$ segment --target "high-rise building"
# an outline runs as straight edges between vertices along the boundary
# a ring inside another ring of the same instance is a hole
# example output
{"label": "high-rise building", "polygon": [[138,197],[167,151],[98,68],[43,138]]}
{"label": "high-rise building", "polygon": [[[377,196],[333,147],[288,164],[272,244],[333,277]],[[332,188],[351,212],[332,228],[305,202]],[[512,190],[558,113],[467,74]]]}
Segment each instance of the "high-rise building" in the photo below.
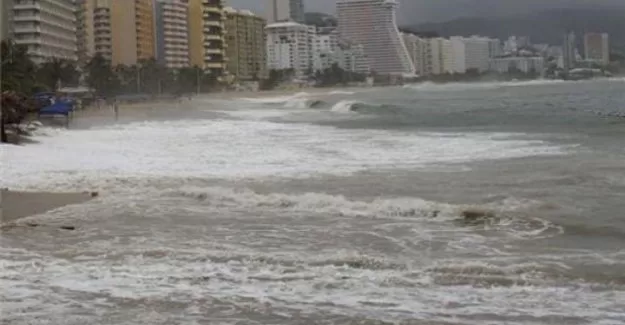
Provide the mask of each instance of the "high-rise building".
{"label": "high-rise building", "polygon": [[225,50],[227,46],[225,39],[225,17],[222,0],[188,0],[189,10],[188,22],[189,36],[190,65],[203,68],[208,75],[218,78],[227,73]]}
{"label": "high-rise building", "polygon": [[448,39],[442,38],[433,38],[429,40],[429,48],[431,55],[431,60],[430,58],[431,66],[429,69],[430,73],[434,75],[447,74],[452,74],[457,72],[455,68],[455,60],[456,58],[452,41]]}
{"label": "high-rise building", "polygon": [[469,38],[461,37],[451,37],[450,39],[453,51],[453,73],[465,73],[470,70],[473,70],[481,73],[487,71],[489,68],[489,63],[491,56],[491,45],[492,40],[488,38],[474,36]]}
{"label": "high-rise building", "polygon": [[2,0],[0,4],[0,40],[4,40],[9,38],[11,26],[13,7],[13,0]]}
{"label": "high-rise building", "polygon": [[226,40],[227,46],[226,51],[228,72],[239,80],[245,81],[257,79],[265,79],[268,77],[266,60],[266,46],[264,30],[266,23],[264,19],[247,10],[238,10],[228,7],[224,9],[226,16]]}
{"label": "high-rise building", "polygon": [[318,31],[313,40],[313,69],[316,71],[322,71],[332,66],[333,64],[338,63],[339,59],[337,55],[338,44],[338,40],[336,32],[330,31],[323,31],[325,32]]}
{"label": "high-rise building", "polygon": [[7,36],[12,38],[16,44],[26,46],[30,57],[35,63],[40,64],[52,58],[71,60],[75,61],[77,57],[77,50],[75,4],[70,0],[15,0],[3,4],[3,11],[11,10],[4,15],[11,18],[2,23],[9,32]]}
{"label": "high-rise building", "polygon": [[269,69],[278,70],[293,69],[296,76],[305,76],[312,69],[313,59],[313,43],[316,32],[315,27],[301,24],[294,22],[280,22],[267,25],[265,29],[267,36],[267,64]]}
{"label": "high-rise building", "polygon": [[266,7],[267,13],[267,19],[268,23],[271,23],[287,21],[292,21],[300,23],[304,23],[305,19],[304,15],[305,13],[303,0],[265,0],[268,2]]}
{"label": "high-rise building", "polygon": [[155,4],[155,28],[156,50],[156,58],[158,62],[168,68],[177,69],[188,67],[190,62],[189,57],[189,42],[188,19],[188,5],[186,1],[182,0],[157,0]]}
{"label": "high-rise building", "polygon": [[112,65],[134,65],[143,60],[155,58],[154,17],[153,0],[81,0],[79,4],[78,17],[79,28],[78,26],[79,52],[82,59],[86,60],[94,54],[99,54],[111,61]]}
{"label": "high-rise building", "polygon": [[584,47],[585,59],[594,61],[604,66],[610,64],[609,51],[609,37],[607,33],[586,33],[584,36]]}
{"label": "high-rise building", "polygon": [[398,5],[398,0],[337,0],[337,9],[339,38],[354,44],[362,44],[371,67],[374,72],[381,74],[413,74],[415,70],[396,23],[396,12]]}
{"label": "high-rise building", "polygon": [[565,71],[575,68],[576,64],[576,39],[575,34],[572,32],[565,35],[564,39],[563,50],[563,66]]}
{"label": "high-rise building", "polygon": [[79,62],[83,64],[87,62],[92,57],[95,55],[95,37],[94,30],[95,26],[94,21],[94,12],[96,5],[96,0],[76,0],[76,18],[77,54]]}

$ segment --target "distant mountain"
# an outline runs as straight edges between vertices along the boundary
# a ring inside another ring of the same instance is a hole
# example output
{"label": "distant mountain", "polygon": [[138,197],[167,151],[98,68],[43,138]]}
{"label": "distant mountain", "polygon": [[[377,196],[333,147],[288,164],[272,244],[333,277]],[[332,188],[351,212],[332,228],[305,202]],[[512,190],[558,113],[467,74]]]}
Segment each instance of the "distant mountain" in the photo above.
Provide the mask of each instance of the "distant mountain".
{"label": "distant mountain", "polygon": [[335,17],[331,15],[325,13],[317,12],[305,12],[305,24],[309,25],[313,25],[319,27],[333,27],[337,26],[337,21]]}
{"label": "distant mountain", "polygon": [[403,27],[405,29],[417,32],[433,32],[445,37],[454,36],[465,36],[478,35],[494,37],[504,40],[513,35],[530,37],[533,43],[547,43],[553,45],[562,45],[564,34],[568,31],[574,31],[578,36],[579,46],[583,41],[583,34],[587,32],[604,32],[609,33],[611,46],[614,51],[625,53],[625,10],[618,8],[611,9],[607,8],[594,8],[592,9],[557,9],[524,15],[494,18],[461,18],[446,22],[438,23],[430,23]]}

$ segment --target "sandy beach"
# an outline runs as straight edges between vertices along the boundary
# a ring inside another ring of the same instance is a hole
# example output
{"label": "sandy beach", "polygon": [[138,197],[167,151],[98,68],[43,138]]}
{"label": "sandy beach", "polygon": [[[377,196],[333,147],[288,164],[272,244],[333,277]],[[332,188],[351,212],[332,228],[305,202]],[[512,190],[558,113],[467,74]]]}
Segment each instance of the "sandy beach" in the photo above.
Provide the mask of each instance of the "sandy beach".
{"label": "sandy beach", "polygon": [[21,218],[43,213],[69,205],[84,203],[92,198],[90,193],[57,193],[35,192],[29,192],[13,191],[2,189],[0,192],[0,224],[16,221]]}

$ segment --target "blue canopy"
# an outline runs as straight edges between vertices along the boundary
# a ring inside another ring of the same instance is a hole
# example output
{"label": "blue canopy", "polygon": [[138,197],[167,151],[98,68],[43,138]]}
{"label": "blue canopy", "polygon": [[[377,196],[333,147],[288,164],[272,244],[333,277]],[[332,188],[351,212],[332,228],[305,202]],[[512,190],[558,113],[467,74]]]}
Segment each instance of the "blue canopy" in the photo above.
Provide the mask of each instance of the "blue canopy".
{"label": "blue canopy", "polygon": [[39,115],[63,115],[67,116],[73,110],[73,106],[69,103],[63,102],[58,102],[54,104],[43,108],[39,111]]}

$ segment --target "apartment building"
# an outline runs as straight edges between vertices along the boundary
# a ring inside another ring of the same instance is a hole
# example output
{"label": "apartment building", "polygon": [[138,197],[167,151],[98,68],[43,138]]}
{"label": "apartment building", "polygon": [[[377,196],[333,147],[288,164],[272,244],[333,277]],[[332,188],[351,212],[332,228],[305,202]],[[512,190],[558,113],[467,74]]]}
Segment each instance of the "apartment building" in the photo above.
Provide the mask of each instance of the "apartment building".
{"label": "apartment building", "polygon": [[245,81],[268,78],[268,74],[266,60],[266,45],[264,31],[267,22],[262,17],[258,16],[247,10],[237,10],[227,6],[224,10],[226,17],[225,25],[226,27],[226,43],[227,71],[238,80]]}
{"label": "apartment building", "polygon": [[227,74],[227,60],[225,51],[227,46],[225,38],[225,15],[222,0],[188,0],[189,12],[188,20],[189,40],[190,62],[192,66],[196,66],[204,69],[206,73],[217,78]]}
{"label": "apartment building", "polygon": [[322,71],[332,66],[333,64],[338,63],[339,59],[337,54],[338,44],[338,40],[336,32],[332,31],[327,32],[317,32],[313,39],[313,70],[318,71]]}
{"label": "apartment building", "polygon": [[540,73],[544,70],[545,66],[545,61],[543,57],[500,57],[498,58],[494,58],[490,60],[490,71],[505,74],[514,71],[519,71],[525,73]]}
{"label": "apartment building", "polygon": [[362,44],[371,67],[374,72],[381,74],[413,74],[415,69],[407,49],[397,27],[396,18],[396,11],[399,4],[397,0],[337,0],[338,30],[340,39],[347,41],[353,44]]}
{"label": "apartment building", "polygon": [[468,38],[462,37],[451,37],[450,40],[452,45],[453,57],[453,73],[465,73],[470,70],[481,72],[486,72],[489,68],[490,55],[491,39],[477,36],[473,36]]}
{"label": "apartment building", "polygon": [[455,61],[456,57],[454,56],[453,45],[451,41],[447,39],[443,38],[433,38],[428,40],[430,53],[429,59],[431,63],[429,68],[429,72],[431,75],[450,74],[455,73],[454,66]]}
{"label": "apartment building", "polygon": [[596,62],[601,65],[607,65],[610,63],[609,52],[609,35],[606,33],[586,33],[584,36],[584,52],[586,60],[591,60]]}
{"label": "apartment building", "polygon": [[0,4],[0,40],[4,40],[8,38],[10,34],[12,17],[13,5],[13,0],[2,0]]}
{"label": "apartment building", "polygon": [[26,46],[28,50],[28,54],[35,63],[40,64],[54,58],[77,61],[77,50],[75,4],[70,0],[13,0],[3,3],[3,30],[7,31],[5,37],[11,37],[16,44]]}
{"label": "apartment building", "polygon": [[155,58],[154,13],[153,0],[79,0],[77,13],[78,21],[79,56],[83,60],[87,60],[94,55],[98,54],[111,61],[112,65],[134,65],[143,60]]}
{"label": "apartment building", "polygon": [[157,0],[155,4],[155,28],[156,50],[156,58],[159,63],[171,69],[179,69],[190,66],[189,49],[188,10],[188,3],[183,0]]}
{"label": "apartment building", "polygon": [[95,31],[94,16],[96,5],[96,0],[76,0],[76,25],[77,47],[77,56],[80,63],[84,64],[89,61],[89,59],[95,55]]}
{"label": "apartment building", "polygon": [[282,22],[287,21],[292,21],[300,23],[304,23],[305,19],[304,15],[305,13],[304,4],[304,0],[265,0],[267,3],[265,8],[268,23]]}
{"label": "apartment building", "polygon": [[293,69],[298,77],[307,75],[312,68],[313,60],[313,43],[316,33],[315,27],[305,25],[294,22],[280,22],[267,25],[265,29],[267,37],[267,64],[269,69],[281,70],[286,69]]}

